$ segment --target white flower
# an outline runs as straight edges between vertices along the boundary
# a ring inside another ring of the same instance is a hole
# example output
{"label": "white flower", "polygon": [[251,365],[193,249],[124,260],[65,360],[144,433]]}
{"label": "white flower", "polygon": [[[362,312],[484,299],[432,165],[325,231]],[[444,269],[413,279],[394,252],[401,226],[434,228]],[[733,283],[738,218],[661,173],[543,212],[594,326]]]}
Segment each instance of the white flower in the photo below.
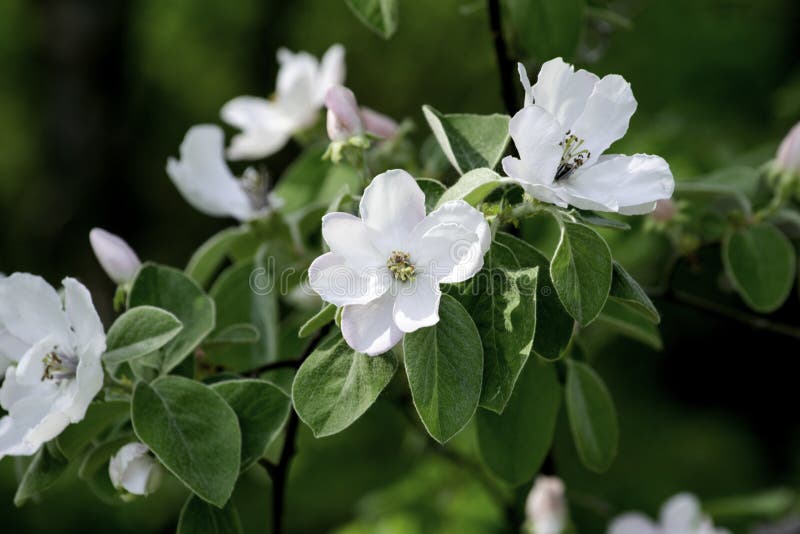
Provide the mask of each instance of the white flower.
{"label": "white flower", "polygon": [[191,127],[180,146],[180,160],[169,158],[166,170],[175,185],[187,201],[198,210],[210,216],[221,217],[229,216],[241,221],[253,220],[264,216],[277,206],[278,200],[268,192],[266,180],[254,169],[248,168],[241,179],[237,179],[230,170],[224,158],[224,134],[220,127],[213,125],[199,125]]}
{"label": "white flower", "polygon": [[451,201],[426,216],[424,194],[412,176],[401,170],[390,170],[376,177],[366,189],[360,202],[360,218],[346,213],[329,213],[322,218],[322,235],[331,251],[317,258],[309,268],[309,280],[312,288],[325,300],[343,308],[341,326],[344,339],[354,350],[371,355],[381,354],[397,344],[404,334],[437,323],[441,282],[460,282],[471,277],[481,269],[484,256],[491,242],[489,227],[480,213],[463,201]]}
{"label": "white flower", "polygon": [[327,51],[320,62],[313,56],[305,52],[293,53],[285,49],[279,50],[277,56],[280,64],[276,85],[276,92],[272,100],[250,96],[237,97],[225,104],[220,113],[224,121],[243,131],[233,138],[227,154],[231,160],[264,158],[280,150],[295,133],[313,125],[323,104],[325,95],[331,86],[342,83],[345,77],[344,48],[340,45],[333,45]]}
{"label": "white flower", "polygon": [[117,284],[126,284],[133,279],[141,266],[141,262],[135,252],[123,239],[100,228],[95,228],[90,231],[90,242],[96,257],[107,275]]}
{"label": "white flower", "polygon": [[106,346],[103,326],[95,310],[88,289],[72,278],[64,278],[64,304],[54,288],[39,277],[22,273],[16,273],[0,281],[0,351],[15,364],[8,367],[0,391],[0,405],[9,413],[0,420],[0,458],[6,455],[32,455],[44,443],[56,437],[70,424],[82,420],[91,401],[100,390],[103,383],[101,356]]}
{"label": "white flower", "polygon": [[780,171],[786,172],[791,174],[800,175],[800,122],[794,126],[782,141],[777,152],[775,164]]}
{"label": "white flower", "polygon": [[565,489],[563,481],[559,477],[538,476],[532,489],[526,501],[526,516],[534,534],[561,534],[566,526],[567,510],[564,493]]}
{"label": "white flower", "polygon": [[111,457],[109,464],[109,477],[114,487],[133,495],[147,495],[158,489],[162,475],[160,464],[153,459],[147,446],[139,442],[132,442],[121,447],[117,453]]}
{"label": "white flower", "polygon": [[687,493],[682,493],[674,496],[664,503],[659,514],[659,522],[655,523],[641,513],[626,513],[613,520],[608,529],[607,534],[730,534],[728,530],[723,528],[715,528],[710,518],[702,513],[700,504],[695,496]]}
{"label": "white flower", "polygon": [[328,109],[327,116],[327,129],[330,140],[334,142],[346,141],[348,138],[362,134],[366,131],[376,137],[387,138],[394,136],[398,127],[396,122],[389,117],[366,107],[359,108],[355,95],[350,89],[340,85],[335,85],[328,90],[325,99],[325,104]]}
{"label": "white flower", "polygon": [[602,154],[627,132],[629,121],[637,106],[629,84],[620,75],[610,75],[600,78],[584,70],[579,70],[557,58],[543,64],[536,84],[531,88],[524,66],[519,65],[520,78],[525,90],[525,107],[510,120],[509,130],[521,158],[505,157],[502,163],[505,173],[536,199],[564,207],[571,205],[581,209],[614,212],[630,215],[648,213],[654,209],[657,200],[671,197],[674,189],[674,180],[667,163],[661,157],[641,154],[631,156]]}

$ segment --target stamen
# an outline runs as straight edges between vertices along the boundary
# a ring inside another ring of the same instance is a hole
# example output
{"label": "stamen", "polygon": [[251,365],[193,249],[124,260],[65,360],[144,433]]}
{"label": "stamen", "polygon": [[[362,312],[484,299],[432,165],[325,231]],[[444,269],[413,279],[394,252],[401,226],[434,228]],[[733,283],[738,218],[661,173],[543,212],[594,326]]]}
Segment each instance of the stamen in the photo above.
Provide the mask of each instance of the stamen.
{"label": "stamen", "polygon": [[569,177],[574,171],[580,167],[592,156],[588,149],[581,149],[585,141],[570,132],[572,131],[567,131],[564,138],[559,144],[563,150],[561,160],[555,176],[556,181]]}
{"label": "stamen", "polygon": [[76,374],[78,362],[76,358],[67,355],[53,350],[42,359],[45,367],[41,380],[54,380],[59,381],[63,379],[67,379],[74,378]]}
{"label": "stamen", "polygon": [[386,265],[395,278],[403,282],[415,280],[415,266],[410,263],[410,254],[401,251],[394,250],[387,261]]}

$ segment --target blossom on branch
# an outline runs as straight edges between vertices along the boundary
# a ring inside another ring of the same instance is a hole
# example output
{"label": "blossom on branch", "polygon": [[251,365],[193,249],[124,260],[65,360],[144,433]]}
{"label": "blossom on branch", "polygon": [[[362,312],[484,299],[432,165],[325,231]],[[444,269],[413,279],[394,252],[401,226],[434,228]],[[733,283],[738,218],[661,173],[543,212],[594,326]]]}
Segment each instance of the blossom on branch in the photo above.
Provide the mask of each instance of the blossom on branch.
{"label": "blossom on branch", "polygon": [[162,474],[161,466],[150,454],[147,446],[139,442],[132,442],[121,447],[111,458],[109,462],[109,477],[114,487],[131,495],[147,495],[154,492],[160,485]]}

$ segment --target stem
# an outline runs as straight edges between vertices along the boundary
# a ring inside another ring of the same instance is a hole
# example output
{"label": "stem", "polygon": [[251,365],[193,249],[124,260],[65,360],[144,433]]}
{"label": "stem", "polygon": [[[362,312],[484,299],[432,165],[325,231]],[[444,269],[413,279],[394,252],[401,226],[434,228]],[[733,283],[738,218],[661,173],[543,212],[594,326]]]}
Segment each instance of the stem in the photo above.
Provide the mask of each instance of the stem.
{"label": "stem", "polygon": [[516,101],[515,88],[512,76],[513,68],[513,64],[508,54],[507,46],[503,36],[502,27],[501,12],[499,0],[488,0],[489,23],[492,35],[496,58],[498,66],[503,100],[505,108],[510,115],[513,115],[517,106]]}

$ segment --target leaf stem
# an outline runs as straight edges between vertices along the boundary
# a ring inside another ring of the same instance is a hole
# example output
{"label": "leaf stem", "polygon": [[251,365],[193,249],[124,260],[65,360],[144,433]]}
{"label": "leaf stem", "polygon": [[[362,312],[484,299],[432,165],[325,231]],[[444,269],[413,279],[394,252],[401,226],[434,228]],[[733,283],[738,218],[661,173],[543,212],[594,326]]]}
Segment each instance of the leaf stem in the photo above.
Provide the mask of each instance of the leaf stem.
{"label": "leaf stem", "polygon": [[496,58],[498,65],[502,96],[505,108],[510,115],[514,114],[517,107],[515,89],[512,76],[513,70],[513,64],[509,56],[506,42],[503,35],[500,3],[499,0],[488,0],[489,24],[492,35]]}

